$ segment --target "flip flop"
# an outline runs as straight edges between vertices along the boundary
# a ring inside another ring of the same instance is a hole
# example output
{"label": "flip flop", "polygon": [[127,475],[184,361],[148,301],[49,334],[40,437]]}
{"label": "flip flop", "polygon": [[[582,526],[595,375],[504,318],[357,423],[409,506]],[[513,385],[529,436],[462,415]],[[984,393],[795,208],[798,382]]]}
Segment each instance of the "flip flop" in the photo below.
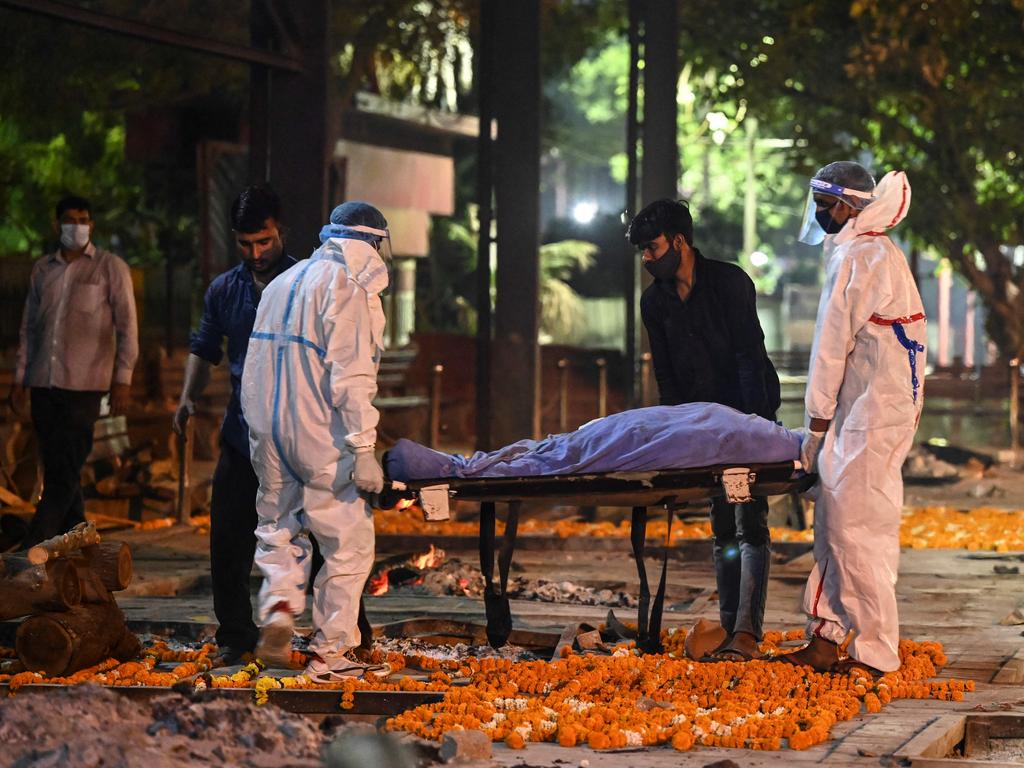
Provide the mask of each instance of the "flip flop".
{"label": "flip flop", "polygon": [[705,663],[728,662],[747,662],[759,657],[746,652],[741,649],[732,647],[725,647],[714,651],[701,657],[699,661]]}
{"label": "flip flop", "polygon": [[832,674],[843,675],[848,675],[852,674],[856,671],[861,671],[875,681],[879,680],[885,673],[871,666],[850,658],[837,661],[829,668],[828,672]]}

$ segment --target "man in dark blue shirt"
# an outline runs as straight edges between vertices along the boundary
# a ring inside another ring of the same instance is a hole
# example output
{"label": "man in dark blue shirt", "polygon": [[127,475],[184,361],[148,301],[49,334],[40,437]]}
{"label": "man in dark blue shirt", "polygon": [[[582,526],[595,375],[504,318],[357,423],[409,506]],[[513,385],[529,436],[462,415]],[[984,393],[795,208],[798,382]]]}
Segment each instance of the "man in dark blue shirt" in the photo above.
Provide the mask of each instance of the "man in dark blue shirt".
{"label": "man in dark blue shirt", "polygon": [[[693,245],[693,223],[688,207],[680,202],[659,199],[642,210],[631,222],[627,237],[640,250],[645,268],[656,279],[641,295],[641,315],[647,331],[662,405],[712,401],[774,421],[780,402],[780,380],[765,350],[764,337],[756,310],[755,288],[749,276],[737,265],[706,258]],[[714,499],[711,514],[714,543],[713,553],[719,596],[720,618],[727,637],[712,656],[716,660],[745,660],[759,655],[758,645],[762,638],[770,556],[767,498],[757,496],[750,503],[733,505],[723,498]]]}
{"label": "man in dark blue shirt", "polygon": [[198,330],[192,336],[183,390],[173,421],[173,429],[180,435],[195,409],[195,402],[209,381],[210,366],[219,364],[223,356],[222,343],[226,337],[232,388],[231,397],[221,429],[220,456],[213,477],[210,538],[211,572],[215,614],[219,623],[216,637],[222,659],[231,664],[255,648],[259,633],[252,617],[249,582],[255,552],[257,516],[255,507],[258,480],[250,462],[248,428],[241,410],[240,389],[246,353],[262,291],[272,280],[297,262],[284,252],[280,220],[280,200],[267,186],[255,185],[243,190],[232,206],[230,219],[242,263],[217,277],[206,291],[203,313]]}

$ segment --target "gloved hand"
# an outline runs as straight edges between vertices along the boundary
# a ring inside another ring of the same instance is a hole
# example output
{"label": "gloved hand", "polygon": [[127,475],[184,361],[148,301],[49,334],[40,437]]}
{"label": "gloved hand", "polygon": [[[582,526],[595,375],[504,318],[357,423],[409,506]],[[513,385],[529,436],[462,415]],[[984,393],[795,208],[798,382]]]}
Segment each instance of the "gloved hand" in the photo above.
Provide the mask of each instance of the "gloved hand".
{"label": "gloved hand", "polygon": [[352,478],[358,490],[367,493],[380,493],[384,486],[384,477],[383,470],[376,458],[373,447],[357,449],[355,456],[355,465]]}
{"label": "gloved hand", "polygon": [[818,457],[820,453],[826,432],[818,432],[807,429],[801,429],[797,431],[801,434],[800,455],[800,460],[804,471],[808,473],[812,473],[816,471]]}

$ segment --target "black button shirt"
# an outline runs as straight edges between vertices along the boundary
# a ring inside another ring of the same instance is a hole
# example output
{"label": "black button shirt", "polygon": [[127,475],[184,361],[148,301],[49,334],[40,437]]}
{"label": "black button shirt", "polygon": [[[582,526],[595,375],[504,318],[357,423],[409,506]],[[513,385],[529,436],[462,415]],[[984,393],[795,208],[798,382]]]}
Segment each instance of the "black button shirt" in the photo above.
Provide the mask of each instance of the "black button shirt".
{"label": "black button shirt", "polygon": [[756,295],[753,282],[738,265],[706,258],[695,249],[695,283],[685,301],[680,300],[674,281],[656,281],[645,290],[641,298],[641,315],[648,333],[661,405],[672,405],[691,402],[715,402],[774,420],[780,403],[779,378],[765,350],[764,337],[756,311]]}

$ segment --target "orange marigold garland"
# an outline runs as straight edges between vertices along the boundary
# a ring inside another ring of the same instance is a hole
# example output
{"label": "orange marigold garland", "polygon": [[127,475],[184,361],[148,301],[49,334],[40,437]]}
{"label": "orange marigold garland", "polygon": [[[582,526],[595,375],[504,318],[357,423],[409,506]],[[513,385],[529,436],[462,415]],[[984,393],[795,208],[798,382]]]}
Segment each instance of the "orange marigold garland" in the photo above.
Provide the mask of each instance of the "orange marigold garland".
{"label": "orange marigold garland", "polygon": [[[925,697],[956,701],[973,688],[973,681],[927,682],[946,661],[940,644],[901,641],[902,668],[875,681],[860,676],[811,673],[795,667],[764,661],[702,664],[666,655],[637,656],[632,649],[622,649],[611,657],[571,655],[554,662],[514,662],[500,659],[468,660],[473,673],[470,685],[450,689],[442,702],[418,707],[388,720],[387,727],[435,740],[451,729],[477,729],[517,750],[530,741],[554,741],[567,746],[586,744],[595,749],[665,744],[682,751],[698,745],[754,749],[805,749],[827,740],[835,724],[855,717],[863,711],[876,712],[894,698]],[[799,631],[770,634],[768,645],[798,638]],[[680,630],[664,635],[667,647],[679,646],[686,632]]]}
{"label": "orange marigold garland", "polygon": [[[557,661],[515,662],[501,657],[448,660],[373,651],[372,661],[387,664],[392,673],[408,667],[430,671],[429,680],[380,676],[319,685],[302,675],[275,678],[264,674],[262,665],[250,663],[231,675],[210,675],[212,645],[195,650],[175,650],[160,641],[146,650],[139,661],[120,663],[112,659],[64,678],[47,678],[33,671],[0,676],[12,693],[25,684],[45,683],[168,686],[192,677],[194,688],[252,688],[257,703],[266,703],[270,690],[303,688],[339,691],[339,709],[352,709],[356,691],[437,691],[446,694],[441,702],[417,707],[388,720],[387,727],[436,740],[452,729],[475,729],[518,750],[531,741],[557,742],[565,746],[587,745],[595,749],[664,745],[685,751],[695,745],[756,749],[806,749],[828,739],[835,724],[865,712],[877,712],[895,698],[929,698],[957,701],[974,688],[973,681],[948,680],[928,682],[947,661],[940,643],[900,641],[901,669],[874,681],[854,673],[846,675],[821,674],[769,661],[696,663],[681,657],[685,629],[665,631],[666,654],[639,656],[631,646],[620,647],[612,657],[570,654]],[[798,639],[801,631],[766,632],[763,650],[777,650],[780,643]],[[469,679],[467,685],[452,685],[453,676]],[[171,670],[159,670],[160,665],[175,664]]]}
{"label": "orange marigold garland", "polygon": [[[992,508],[962,510],[940,507],[907,508],[904,512],[901,527],[901,546],[909,548],[945,548],[1005,551],[1024,549],[1024,510],[1009,511]],[[477,522],[424,522],[421,508],[414,505],[402,510],[380,510],[374,513],[375,526],[377,534],[478,535]],[[520,534],[538,534],[568,537],[629,538],[629,525],[628,521],[591,523],[572,520],[531,520],[521,521],[519,528]],[[711,536],[710,523],[706,520],[674,522],[672,530],[672,541],[707,538]],[[772,540],[778,542],[813,541],[813,529],[798,531],[786,528],[771,528]],[[668,525],[661,519],[648,523],[647,538],[665,540]],[[499,520],[496,531],[501,534],[503,527]]]}

